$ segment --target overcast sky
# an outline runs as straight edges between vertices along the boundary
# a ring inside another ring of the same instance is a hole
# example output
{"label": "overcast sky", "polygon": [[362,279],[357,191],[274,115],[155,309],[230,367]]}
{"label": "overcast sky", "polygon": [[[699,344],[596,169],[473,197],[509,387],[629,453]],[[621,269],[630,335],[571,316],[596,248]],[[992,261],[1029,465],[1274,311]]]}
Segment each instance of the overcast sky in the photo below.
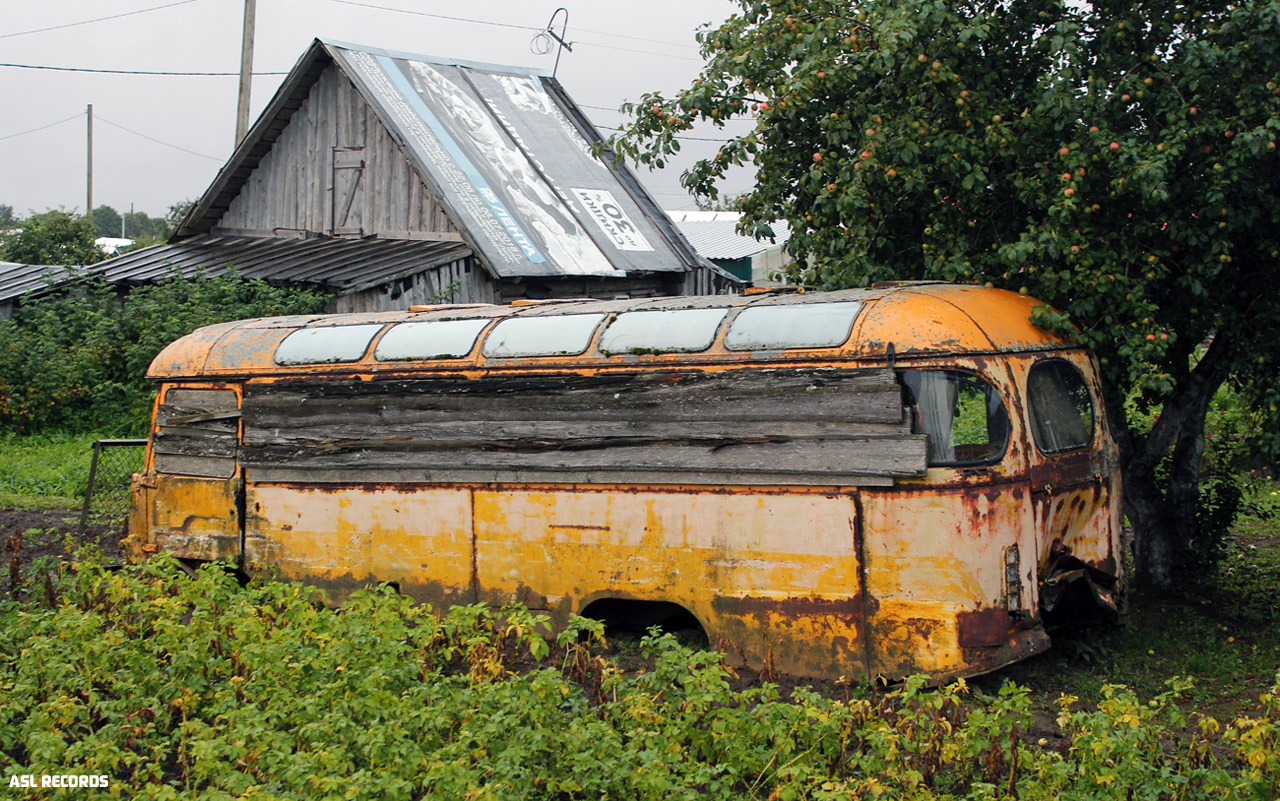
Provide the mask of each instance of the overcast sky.
{"label": "overcast sky", "polygon": [[[436,56],[551,69],[556,54],[534,55],[530,42],[559,6],[567,7],[572,51],[562,55],[557,77],[596,124],[613,128],[624,118],[613,109],[649,90],[673,91],[689,84],[701,66],[694,34],[702,23],[718,24],[736,8],[729,0],[475,0],[463,3],[434,0],[258,0],[254,73],[286,73],[315,37]],[[82,211],[86,201],[86,105],[94,104],[93,204],[162,216],[173,202],[199,198],[232,151],[235,127],[237,77],[162,76],[49,71],[0,65],[0,201],[21,214],[53,208]],[[8,0],[0,17],[0,63],[99,70],[235,73],[239,67],[244,0],[44,0],[36,4]],[[679,165],[655,173],[636,171],[665,209],[688,209],[695,206],[679,185]],[[255,120],[282,81],[283,75],[258,75],[253,81],[251,117]],[[705,155],[715,144],[685,142],[686,155]],[[745,173],[724,189],[732,194],[748,187]],[[125,14],[119,18],[47,30],[37,30]],[[736,121],[731,130],[740,131],[751,122]],[[700,136],[725,136],[711,128]],[[425,15],[467,18],[470,22]]]}

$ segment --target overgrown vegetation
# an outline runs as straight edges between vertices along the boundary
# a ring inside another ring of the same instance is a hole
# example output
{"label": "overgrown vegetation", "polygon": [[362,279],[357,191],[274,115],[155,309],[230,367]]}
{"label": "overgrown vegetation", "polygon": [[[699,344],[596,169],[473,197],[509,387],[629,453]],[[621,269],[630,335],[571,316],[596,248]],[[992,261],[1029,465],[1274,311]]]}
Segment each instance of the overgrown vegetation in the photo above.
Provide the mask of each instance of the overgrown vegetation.
{"label": "overgrown vegetation", "polygon": [[217,277],[186,280],[174,278],[134,289],[121,299],[114,288],[99,278],[87,279],[69,291],[28,299],[21,305],[12,320],[0,321],[0,425],[15,433],[109,431],[118,436],[145,433],[153,392],[144,375],[150,362],[167,344],[199,327],[225,321],[266,316],[315,313],[322,310],[329,294],[317,289],[275,286],[229,274]]}
{"label": "overgrown vegetation", "polygon": [[[38,504],[46,506],[73,506],[83,501],[92,455],[93,441],[98,438],[95,434],[49,434],[26,436],[0,435],[0,507]],[[107,480],[117,480],[121,477],[111,477]]]}
{"label": "overgrown vegetation", "polygon": [[1009,683],[987,694],[959,682],[931,692],[917,679],[883,695],[847,686],[828,694],[764,684],[740,688],[719,654],[688,649],[668,636],[649,635],[640,644],[643,666],[625,670],[606,655],[599,623],[582,619],[551,639],[544,620],[520,608],[456,607],[441,619],[387,590],[363,591],[336,611],[314,604],[314,590],[271,581],[243,588],[219,566],[206,566],[193,581],[165,557],[110,573],[88,556],[68,571],[47,563],[33,573],[27,600],[0,605],[6,639],[0,645],[0,758],[6,775],[65,773],[106,774],[121,793],[134,798],[413,798],[534,799],[611,798],[839,798],[880,796],[905,799],[1210,798],[1271,799],[1280,788],[1280,686],[1263,695],[1251,713],[1228,720],[1185,719],[1178,702],[1189,687],[1179,680],[1149,699],[1112,684],[1093,705],[1063,697],[1055,716],[1060,736],[1032,740],[1029,692]]}

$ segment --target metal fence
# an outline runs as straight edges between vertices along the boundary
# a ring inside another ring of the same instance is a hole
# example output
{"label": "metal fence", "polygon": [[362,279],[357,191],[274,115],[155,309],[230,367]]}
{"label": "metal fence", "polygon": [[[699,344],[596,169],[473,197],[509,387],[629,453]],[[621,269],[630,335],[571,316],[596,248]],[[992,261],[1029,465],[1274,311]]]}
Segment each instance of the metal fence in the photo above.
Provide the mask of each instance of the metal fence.
{"label": "metal fence", "polygon": [[78,533],[83,537],[89,525],[106,525],[124,527],[130,507],[130,484],[131,476],[142,469],[147,439],[104,439],[93,442],[93,453]]}

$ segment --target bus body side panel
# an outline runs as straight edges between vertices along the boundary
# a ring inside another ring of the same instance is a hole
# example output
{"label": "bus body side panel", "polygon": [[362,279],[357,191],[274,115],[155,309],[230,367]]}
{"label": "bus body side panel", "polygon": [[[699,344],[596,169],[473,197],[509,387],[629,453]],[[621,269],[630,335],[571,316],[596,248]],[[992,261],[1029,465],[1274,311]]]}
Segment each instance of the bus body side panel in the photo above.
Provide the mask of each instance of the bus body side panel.
{"label": "bus body side panel", "polygon": [[1033,535],[1024,486],[1017,483],[979,487],[924,484],[887,491],[868,490],[863,493],[867,625],[871,640],[871,674],[897,680],[922,671],[937,680],[987,671],[1046,649],[1049,640],[1027,609],[1034,582]]}
{"label": "bus body side panel", "polygon": [[382,581],[396,585],[400,591],[441,611],[445,605],[472,602],[472,531],[471,490],[461,487],[410,485],[255,483],[250,475],[246,499],[245,570],[252,575],[276,575],[285,580],[301,580],[325,589],[331,601],[341,601],[353,590]]}
{"label": "bus body side panel", "polygon": [[533,489],[506,486],[475,492],[477,567],[481,600],[497,603],[516,601],[551,611],[558,622],[600,599],[674,602],[693,614],[705,628],[712,646],[753,669],[832,678],[866,676],[856,505],[853,495],[742,487],[711,490],[696,487],[655,490],[576,487]]}

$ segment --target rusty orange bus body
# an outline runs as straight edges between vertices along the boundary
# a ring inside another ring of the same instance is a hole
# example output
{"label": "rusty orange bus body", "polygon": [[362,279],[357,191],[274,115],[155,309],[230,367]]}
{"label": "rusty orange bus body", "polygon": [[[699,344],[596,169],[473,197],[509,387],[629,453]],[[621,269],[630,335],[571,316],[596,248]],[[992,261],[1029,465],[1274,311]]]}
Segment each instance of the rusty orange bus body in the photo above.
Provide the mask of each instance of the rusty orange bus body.
{"label": "rusty orange bus body", "polygon": [[336,600],[355,588],[382,581],[438,609],[453,603],[522,603],[561,624],[572,614],[655,623],[675,615],[695,618],[713,645],[747,666],[801,676],[896,679],[923,672],[938,679],[986,672],[1048,648],[1047,624],[1114,616],[1121,577],[1118,472],[1093,359],[1084,349],[1030,325],[1033,300],[1001,290],[937,284],[901,284],[831,293],[423,307],[389,313],[263,319],[205,327],[167,347],[150,367],[159,391],[145,470],[135,477],[129,544],[137,557],[163,549],[187,560],[232,560],[246,571],[316,584]]}

